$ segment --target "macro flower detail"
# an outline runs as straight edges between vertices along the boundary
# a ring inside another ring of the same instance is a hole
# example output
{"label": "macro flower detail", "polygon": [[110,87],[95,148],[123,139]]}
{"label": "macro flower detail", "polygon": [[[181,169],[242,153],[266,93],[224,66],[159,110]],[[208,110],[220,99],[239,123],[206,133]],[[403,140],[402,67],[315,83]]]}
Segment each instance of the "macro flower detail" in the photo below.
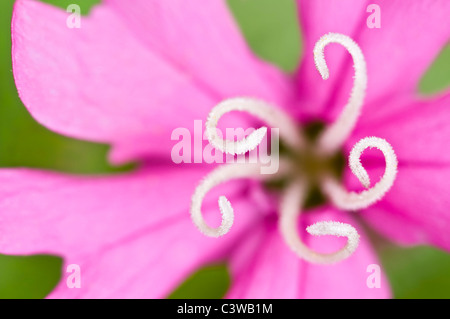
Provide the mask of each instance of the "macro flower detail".
{"label": "macro flower detail", "polygon": [[[290,154],[304,151],[311,152],[313,157],[331,155],[343,144],[353,129],[360,114],[367,82],[366,65],[362,52],[356,43],[348,37],[341,34],[330,33],[320,38],[314,49],[316,67],[324,80],[330,78],[324,55],[325,46],[330,43],[339,43],[347,49],[353,58],[355,71],[354,84],[349,101],[336,121],[319,136],[317,145],[309,145],[306,150],[306,137],[300,136],[295,122],[283,111],[262,101],[248,98],[237,98],[223,101],[210,112],[206,126],[207,137],[211,145],[221,151],[232,155],[241,154],[251,151],[260,144],[267,131],[267,127],[262,127],[252,132],[246,137],[239,141],[226,140],[219,137],[216,128],[221,117],[232,111],[246,112],[277,128]],[[366,208],[382,198],[393,185],[397,172],[397,159],[391,145],[383,139],[374,137],[366,137],[358,142],[351,151],[349,162],[351,170],[367,190],[360,193],[347,192],[326,172],[320,172],[318,177],[325,192],[339,209],[357,210]],[[359,240],[358,232],[351,225],[337,222],[320,222],[307,227],[307,232],[316,236],[330,235],[347,237],[348,243],[336,253],[320,254],[307,248],[296,235],[297,213],[304,201],[305,184],[308,178],[308,167],[302,167],[296,171],[295,167],[299,165],[298,157],[302,154],[295,156],[282,156],[283,167],[280,171],[270,176],[265,176],[264,180],[289,178],[288,185],[282,197],[279,213],[279,227],[285,241],[300,258],[317,263],[333,263],[349,257],[356,250]],[[261,167],[254,164],[244,165],[234,163],[234,167],[218,168],[210,173],[197,188],[192,198],[191,213],[192,220],[201,232],[208,236],[217,237],[225,235],[231,228],[234,218],[233,208],[225,196],[220,196],[218,202],[222,219],[221,225],[215,229],[208,226],[201,216],[201,202],[208,191],[213,187],[230,179],[249,177],[261,179]],[[361,163],[360,158],[364,150],[373,147],[378,148],[385,156],[386,168],[383,177],[371,189],[369,176]]]}
{"label": "macro flower detail", "polygon": [[[366,1],[356,0],[326,1],[296,1],[303,33],[304,54],[294,74],[288,75],[252,54],[224,0],[134,0],[104,0],[82,19],[81,28],[66,28],[67,12],[36,0],[16,0],[12,22],[12,56],[14,77],[19,97],[31,115],[46,128],[63,135],[110,145],[109,161],[115,164],[133,161],[139,164],[134,170],[106,176],[79,176],[33,169],[5,168],[0,171],[0,253],[15,255],[50,254],[62,257],[66,265],[79,264],[82,288],[70,289],[63,278],[48,298],[165,298],[196,269],[211,263],[226,262],[232,279],[227,298],[389,298],[391,293],[388,280],[382,271],[379,289],[367,287],[367,265],[381,264],[364,227],[368,226],[398,244],[429,244],[449,251],[450,153],[444,148],[450,136],[449,92],[433,98],[418,97],[414,90],[420,78],[450,37],[449,0],[425,0],[420,3],[394,0],[380,1],[384,22],[379,30],[365,27]],[[271,132],[262,126],[280,128],[280,176],[286,169],[287,177],[275,182],[271,174],[260,174],[260,165],[175,164],[171,159],[171,134],[175,128],[189,128],[198,119],[207,119],[208,145],[243,155]],[[214,134],[219,124],[225,127],[261,127],[243,143],[227,143]],[[318,205],[308,205],[317,187],[328,197]],[[338,44],[319,38],[332,32],[349,36],[337,36]],[[327,128],[314,136],[316,121]],[[354,41],[364,54],[365,67],[358,54]],[[192,222],[209,235],[225,235],[215,238],[204,236]],[[349,153],[349,168],[341,164]],[[359,213],[345,211],[366,207]]]}

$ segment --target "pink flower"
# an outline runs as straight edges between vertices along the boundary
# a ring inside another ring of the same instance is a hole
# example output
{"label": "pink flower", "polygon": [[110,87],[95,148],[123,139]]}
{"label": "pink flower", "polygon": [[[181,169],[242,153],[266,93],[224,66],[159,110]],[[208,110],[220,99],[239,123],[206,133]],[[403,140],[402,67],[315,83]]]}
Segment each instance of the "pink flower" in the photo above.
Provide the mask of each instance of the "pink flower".
{"label": "pink flower", "polygon": [[[324,144],[348,154],[351,147],[366,136],[376,136],[389,142],[398,158],[399,168],[394,183],[382,191],[383,198],[359,214],[374,227],[396,241],[406,244],[432,244],[450,250],[450,237],[446,234],[450,226],[449,171],[450,153],[443,145],[449,141],[450,94],[429,100],[418,99],[414,93],[418,80],[450,36],[450,3],[446,1],[424,1],[414,4],[403,1],[379,1],[383,14],[382,29],[365,28],[366,2],[358,0],[333,2],[325,1],[298,1],[306,45],[304,58],[294,80],[255,58],[249,51],[222,1],[179,0],[165,1],[134,0],[133,5],[120,0],[109,0],[96,8],[88,18],[83,18],[81,29],[70,29],[65,26],[67,15],[64,11],[30,0],[17,0],[13,20],[13,65],[17,87],[21,98],[33,116],[45,126],[59,133],[112,145],[111,161],[118,163],[133,159],[143,163],[138,171],[117,176],[99,177],[80,177],[28,170],[6,169],[1,171],[3,196],[0,205],[0,252],[10,254],[48,253],[63,256],[66,265],[78,264],[82,272],[82,287],[70,290],[63,279],[50,298],[98,297],[164,297],[186,276],[201,265],[218,260],[228,260],[234,281],[227,297],[244,298],[365,298],[390,297],[388,282],[383,276],[380,289],[370,289],[366,283],[368,265],[379,263],[364,232],[350,214],[327,205],[312,210],[300,217],[298,230],[322,221],[338,221],[353,226],[360,236],[359,245],[349,257],[330,266],[306,262],[291,251],[292,242],[285,243],[286,231],[278,229],[278,203],[262,183],[238,179],[223,185],[209,193],[202,205],[202,216],[210,222],[218,219],[217,194],[226,194],[237,214],[231,231],[220,238],[206,238],[193,225],[189,215],[189,206],[192,196],[203,176],[210,174],[210,165],[175,165],[170,161],[172,129],[191,126],[195,119],[206,119],[213,107],[223,100],[247,95],[283,108],[275,112],[288,115],[287,122],[299,125],[318,118],[330,123],[338,123],[342,108],[353,85],[352,70],[344,50],[330,47],[326,57],[331,76],[324,82],[314,69],[313,48],[321,36],[333,32],[349,35],[362,50],[367,68],[368,84],[360,118],[350,107],[350,119],[359,119],[351,135],[345,134],[346,125],[330,136],[338,142]],[[331,253],[344,245],[346,239],[333,237],[317,238],[300,234],[310,250]],[[377,153],[369,153],[359,174],[366,169],[370,176],[379,176],[387,166]],[[346,190],[328,180],[328,194],[335,205],[348,204]],[[244,117],[229,114],[226,127],[249,126]],[[347,186],[354,190],[360,184],[349,171],[345,171]],[[353,105],[359,104],[361,90],[356,85]],[[291,215],[296,206],[285,204]],[[299,197],[285,196],[295,204]]]}

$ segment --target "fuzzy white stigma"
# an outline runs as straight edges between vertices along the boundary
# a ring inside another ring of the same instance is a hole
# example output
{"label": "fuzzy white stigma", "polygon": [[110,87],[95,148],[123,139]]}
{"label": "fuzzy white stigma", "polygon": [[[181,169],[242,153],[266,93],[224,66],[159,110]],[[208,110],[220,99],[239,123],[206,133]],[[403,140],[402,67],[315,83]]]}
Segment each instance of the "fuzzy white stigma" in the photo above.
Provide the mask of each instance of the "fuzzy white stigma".
{"label": "fuzzy white stigma", "polygon": [[325,153],[332,153],[339,149],[348,137],[353,129],[359,116],[363,102],[367,85],[367,73],[365,60],[361,50],[357,44],[349,37],[341,34],[333,33],[328,33],[320,38],[316,44],[314,50],[314,58],[316,67],[324,80],[329,79],[329,71],[325,60],[324,51],[325,47],[331,43],[338,43],[345,47],[352,56],[355,73],[353,87],[348,102],[338,118],[331,126],[324,131],[319,140],[319,149]]}
{"label": "fuzzy white stigma", "polygon": [[338,237],[347,237],[347,242],[345,246],[340,250],[334,253],[330,254],[324,254],[324,261],[327,263],[334,263],[345,259],[351,256],[357,248],[359,243],[359,235],[357,231],[354,227],[349,224],[333,221],[324,221],[322,222],[318,222],[314,224],[307,227],[307,232],[315,236],[319,236],[330,235]]}
{"label": "fuzzy white stigma", "polygon": [[287,144],[295,148],[299,148],[302,144],[298,130],[298,126],[288,115],[281,111],[279,107],[273,106],[263,101],[251,98],[243,98],[242,97],[224,100],[213,108],[209,114],[206,124],[206,133],[209,143],[215,148],[225,153],[234,155],[239,154],[243,154],[252,150],[260,144],[267,132],[267,127],[262,127],[256,130],[240,141],[223,140],[217,133],[217,126],[221,117],[229,112],[236,111],[246,112],[258,118],[272,127],[280,129],[280,135]]}
{"label": "fuzzy white stigma", "polygon": [[[223,183],[234,179],[245,178],[254,178],[263,180],[265,179],[272,178],[274,175],[261,174],[261,164],[231,164],[229,165],[223,165],[218,167],[205,177],[195,190],[195,191],[191,200],[191,207],[190,211],[193,222],[202,233],[210,237],[219,237],[224,235],[229,232],[233,224],[234,218],[234,211],[231,204],[225,196],[220,196],[218,202],[220,211],[222,218],[221,224],[218,228],[213,228],[207,225],[202,215],[201,210],[202,203],[204,198],[209,191],[216,186]],[[283,169],[279,171],[279,173],[283,172]]]}
{"label": "fuzzy white stigma", "polygon": [[356,210],[365,208],[382,199],[392,186],[396,178],[398,167],[398,161],[392,146],[384,139],[376,137],[366,137],[356,143],[351,152],[349,158],[349,165],[353,173],[362,184],[366,188],[370,187],[370,180],[366,170],[362,165],[360,159],[362,154],[365,149],[374,147],[380,150],[383,154],[385,158],[386,166],[384,174],[378,183],[373,187],[363,191],[361,193],[347,192],[338,182],[333,179],[329,178],[324,179],[323,184],[323,188],[336,206],[342,209],[349,210]]}
{"label": "fuzzy white stigma", "polygon": [[288,186],[283,195],[280,207],[280,212],[279,227],[283,237],[288,246],[301,258],[313,263],[324,264],[329,264],[338,262],[347,258],[353,254],[357,247],[359,242],[359,235],[355,228],[348,224],[332,221],[318,222],[306,228],[307,232],[315,236],[331,235],[340,237],[344,236],[348,239],[346,245],[339,250],[333,253],[321,253],[313,251],[303,243],[299,236],[297,228],[302,204],[304,199],[305,189],[304,184],[298,180]]}

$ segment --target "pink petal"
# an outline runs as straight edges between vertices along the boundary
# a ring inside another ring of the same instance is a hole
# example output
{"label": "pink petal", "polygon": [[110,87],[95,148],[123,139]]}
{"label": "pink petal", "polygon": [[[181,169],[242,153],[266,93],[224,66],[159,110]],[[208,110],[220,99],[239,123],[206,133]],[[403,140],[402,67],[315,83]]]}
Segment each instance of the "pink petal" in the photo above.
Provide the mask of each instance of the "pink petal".
{"label": "pink petal", "polygon": [[[356,252],[349,259],[333,265],[316,265],[303,261],[288,248],[281,237],[276,226],[276,219],[267,220],[264,228],[255,230],[245,241],[233,255],[231,262],[231,267],[233,278],[233,285],[227,297],[232,298],[386,298],[390,296],[389,284],[381,272],[381,288],[368,288],[367,279],[370,275],[367,271],[369,265],[380,264],[370,244],[363,231],[354,221],[345,214],[328,209],[321,209],[306,213],[299,228],[304,229],[309,225],[319,221],[335,220],[349,223],[357,229],[361,237],[361,242]],[[314,238],[304,233],[306,243],[315,250],[323,252],[331,252],[343,246],[345,239],[332,237]]]}
{"label": "pink petal", "polygon": [[203,204],[204,216],[210,221],[216,222],[220,217],[217,201],[216,191],[227,195],[239,217],[228,235],[219,239],[206,238],[193,225],[188,211],[193,190],[205,173],[205,169],[166,169],[159,167],[155,169],[123,176],[88,178],[60,176],[56,174],[22,170],[4,170],[0,172],[2,194],[0,222],[0,252],[10,254],[25,254],[48,253],[63,256],[66,266],[74,263],[81,267],[82,289],[68,288],[64,266],[62,281],[51,297],[59,298],[146,297],[150,298],[165,297],[186,276],[204,263],[222,258],[250,224],[255,222],[263,208],[252,199],[257,189],[249,189],[244,182],[236,181],[220,186]]}
{"label": "pink petal", "polygon": [[[180,19],[179,24],[168,12],[164,13],[173,28],[167,30],[161,25],[153,29],[141,28],[146,38],[153,40],[149,43],[124,20],[120,11],[106,4],[96,7],[89,17],[82,17],[80,29],[70,29],[65,25],[69,14],[62,10],[31,0],[18,0],[15,6],[12,28],[13,44],[13,66],[16,83],[21,99],[35,118],[44,125],[57,132],[79,138],[109,143],[117,145],[112,154],[112,161],[121,162],[150,154],[168,157],[172,146],[171,134],[174,129],[180,127],[191,129],[194,119],[205,121],[208,113],[213,106],[224,98],[237,95],[251,95],[279,102],[288,88],[284,78],[278,72],[253,58],[231,22],[227,20],[228,15],[225,8],[203,5],[195,10],[179,7],[176,12]],[[156,12],[161,3],[141,10],[139,3],[130,6],[152,19],[151,13]],[[228,127],[243,126],[243,122],[231,114]],[[171,47],[165,44],[175,36],[178,42]],[[188,34],[202,37],[194,41]]]}
{"label": "pink petal", "polygon": [[[65,176],[59,174],[25,170],[1,170],[0,175],[1,183],[0,248],[2,253],[13,254],[25,254],[46,253],[68,255],[82,255],[99,249],[103,246],[116,242],[120,239],[140,231],[183,217],[189,218],[188,210],[190,205],[191,197],[195,187],[208,171],[204,169],[187,169],[157,167],[134,173],[105,177],[87,177]],[[220,187],[220,191],[229,196],[243,190],[236,181]],[[207,200],[215,200],[214,208],[218,209],[216,199],[211,196]]]}
{"label": "pink petal", "polygon": [[219,239],[206,237],[197,230],[186,215],[159,228],[125,238],[87,257],[75,258],[67,258],[65,265],[78,264],[82,271],[82,285],[80,289],[68,288],[64,276],[57,289],[48,297],[53,298],[162,298],[166,297],[184,280],[193,272],[204,264],[222,260],[236,244],[248,228],[250,220],[255,221],[255,209],[244,200],[234,200],[233,205],[243,216],[237,220],[230,233]]}
{"label": "pink petal", "polygon": [[300,260],[288,249],[280,235],[275,224],[275,220],[272,219],[261,225],[255,225],[247,237],[243,239],[232,256],[231,262],[232,284],[226,298],[238,299],[243,298],[260,298],[264,299],[297,298],[300,287],[299,285],[300,273]]}
{"label": "pink petal", "polygon": [[[343,32],[339,26],[343,19],[348,19],[349,30],[345,33],[353,38],[360,46],[367,62],[368,80],[368,87],[363,114],[370,117],[372,113],[378,111],[376,102],[383,98],[404,94],[410,96],[415,92],[421,77],[450,38],[450,22],[448,18],[450,11],[450,2],[445,0],[432,0],[420,1],[412,3],[399,0],[379,0],[375,1],[356,1],[360,4],[342,5],[337,10],[332,5],[324,6],[322,13],[318,18],[323,20],[319,24],[325,23],[331,27],[337,27],[331,32]],[[353,70],[351,61],[348,57],[345,64],[341,62],[340,68],[334,69],[330,68],[330,79],[336,79],[328,101],[324,104],[315,104],[316,113],[325,119],[333,119],[340,111],[347,101],[350,90],[353,84]],[[372,12],[365,12],[368,4],[378,4],[381,11],[381,28],[370,29],[367,25],[367,19]],[[337,53],[331,53],[328,58],[332,64],[336,58],[331,56]],[[307,48],[306,54],[312,56],[312,49]],[[330,19],[326,13],[336,17]],[[319,83],[317,90],[324,85]]]}
{"label": "pink petal", "polygon": [[238,95],[249,95],[258,97],[269,101],[283,103],[292,92],[285,77],[273,67],[257,59],[248,47],[224,0],[214,1],[192,0],[188,2],[183,0],[171,0],[167,1],[153,0],[134,0],[132,7],[122,0],[106,0],[123,19],[125,23],[148,48],[151,52],[157,52],[166,59],[192,76],[198,85],[214,95],[224,97],[232,97]]}
{"label": "pink petal", "polygon": [[450,142],[450,127],[448,123],[450,119],[450,92],[445,95],[427,100],[415,100],[407,99],[387,101],[386,104],[377,106],[378,111],[369,116],[362,118],[351,137],[347,143],[346,148],[349,150],[358,140],[367,136],[376,136],[386,139],[392,146],[397,156],[400,163],[419,164],[450,164],[450,149],[444,146]]}

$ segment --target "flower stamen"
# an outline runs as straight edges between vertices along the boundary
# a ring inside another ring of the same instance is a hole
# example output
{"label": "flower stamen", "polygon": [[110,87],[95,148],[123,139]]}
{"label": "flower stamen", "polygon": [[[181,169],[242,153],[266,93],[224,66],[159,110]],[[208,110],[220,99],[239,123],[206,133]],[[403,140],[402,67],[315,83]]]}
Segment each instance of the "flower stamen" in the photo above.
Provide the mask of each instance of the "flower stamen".
{"label": "flower stamen", "polygon": [[365,60],[362,52],[358,45],[349,37],[341,34],[333,33],[328,33],[320,38],[316,44],[314,50],[314,58],[316,67],[324,80],[329,79],[329,71],[325,60],[324,51],[325,47],[331,43],[338,43],[345,47],[352,57],[355,71],[353,87],[348,101],[338,118],[330,127],[325,130],[318,141],[320,150],[325,153],[332,153],[339,149],[348,137],[356,124],[363,102],[367,85],[367,73]]}
{"label": "flower stamen", "polygon": [[351,256],[356,249],[359,243],[359,235],[355,228],[348,224],[332,221],[326,221],[318,222],[306,228],[307,232],[315,236],[331,235],[340,237],[343,236],[348,238],[347,242],[345,246],[339,250],[333,253],[320,253],[312,250],[301,241],[297,228],[302,203],[304,199],[305,187],[303,182],[297,180],[289,185],[284,193],[281,201],[280,210],[281,215],[279,221],[279,227],[283,237],[288,246],[301,258],[312,263],[323,264],[329,264],[338,262]]}
{"label": "flower stamen", "polygon": [[234,155],[239,154],[243,154],[252,150],[260,144],[267,132],[267,127],[261,127],[250,134],[242,140],[238,141],[225,140],[220,137],[217,132],[217,126],[218,122],[223,115],[232,111],[237,111],[246,112],[258,118],[266,123],[271,127],[280,128],[280,135],[286,143],[296,149],[301,148],[302,142],[298,130],[298,126],[288,115],[281,111],[279,107],[272,106],[264,101],[259,100],[252,98],[244,98],[240,97],[225,100],[221,102],[213,108],[209,114],[206,124],[206,133],[210,144],[215,148],[225,153]]}
{"label": "flower stamen", "polygon": [[[318,184],[336,207],[345,210],[355,210],[366,208],[381,199],[393,185],[396,177],[398,165],[397,158],[390,144],[383,139],[376,137],[366,137],[355,144],[349,155],[349,165],[352,172],[366,189],[359,193],[346,191],[333,176],[328,164],[336,155],[353,130],[360,115],[367,85],[367,72],[365,59],[359,46],[350,38],[342,34],[330,33],[320,38],[314,49],[314,58],[317,69],[325,81],[330,77],[324,54],[325,47],[331,43],[338,43],[345,47],[352,57],[354,69],[354,81],[349,100],[335,122],[319,135],[318,139],[304,140],[297,123],[277,107],[258,99],[241,97],[224,100],[214,107],[209,114],[206,124],[206,135],[210,144],[222,152],[234,155],[246,153],[254,149],[260,144],[267,133],[267,126],[261,127],[239,141],[227,140],[218,135],[217,125],[222,116],[233,111],[246,112],[264,122],[270,127],[279,129],[279,135],[283,140],[283,159],[276,174],[262,174],[262,164],[239,164],[220,166],[207,175],[194,192],[190,211],[193,222],[202,233],[211,237],[219,237],[226,234],[231,229],[234,219],[234,211],[232,205],[225,196],[220,196],[218,202],[222,220],[220,226],[214,228],[207,225],[201,213],[202,200],[213,187],[230,180],[241,178],[251,178],[266,180],[282,181],[287,186],[281,194],[280,212],[278,227],[287,245],[301,258],[312,263],[323,264],[335,263],[345,259],[353,254],[359,244],[359,235],[356,229],[348,224],[335,221],[321,221],[307,227],[305,231],[314,236],[328,235],[347,238],[346,244],[340,249],[331,253],[316,252],[303,243],[298,232],[298,222],[307,192],[306,182],[314,187]],[[386,164],[384,176],[370,189],[370,178],[360,159],[365,149],[376,147],[383,153]],[[317,141],[317,146],[312,143]]]}
{"label": "flower stamen", "polygon": [[361,164],[360,157],[365,149],[374,147],[380,150],[383,154],[385,158],[386,166],[384,174],[378,183],[370,189],[365,190],[360,193],[351,192],[347,192],[338,182],[333,179],[328,177],[323,179],[322,185],[325,192],[336,206],[341,209],[350,210],[356,210],[366,208],[383,198],[392,186],[395,180],[397,174],[398,162],[394,151],[391,145],[384,139],[376,137],[366,137],[356,143],[351,152],[349,158],[349,165],[353,173],[366,189],[370,187],[370,180],[366,170]]}

